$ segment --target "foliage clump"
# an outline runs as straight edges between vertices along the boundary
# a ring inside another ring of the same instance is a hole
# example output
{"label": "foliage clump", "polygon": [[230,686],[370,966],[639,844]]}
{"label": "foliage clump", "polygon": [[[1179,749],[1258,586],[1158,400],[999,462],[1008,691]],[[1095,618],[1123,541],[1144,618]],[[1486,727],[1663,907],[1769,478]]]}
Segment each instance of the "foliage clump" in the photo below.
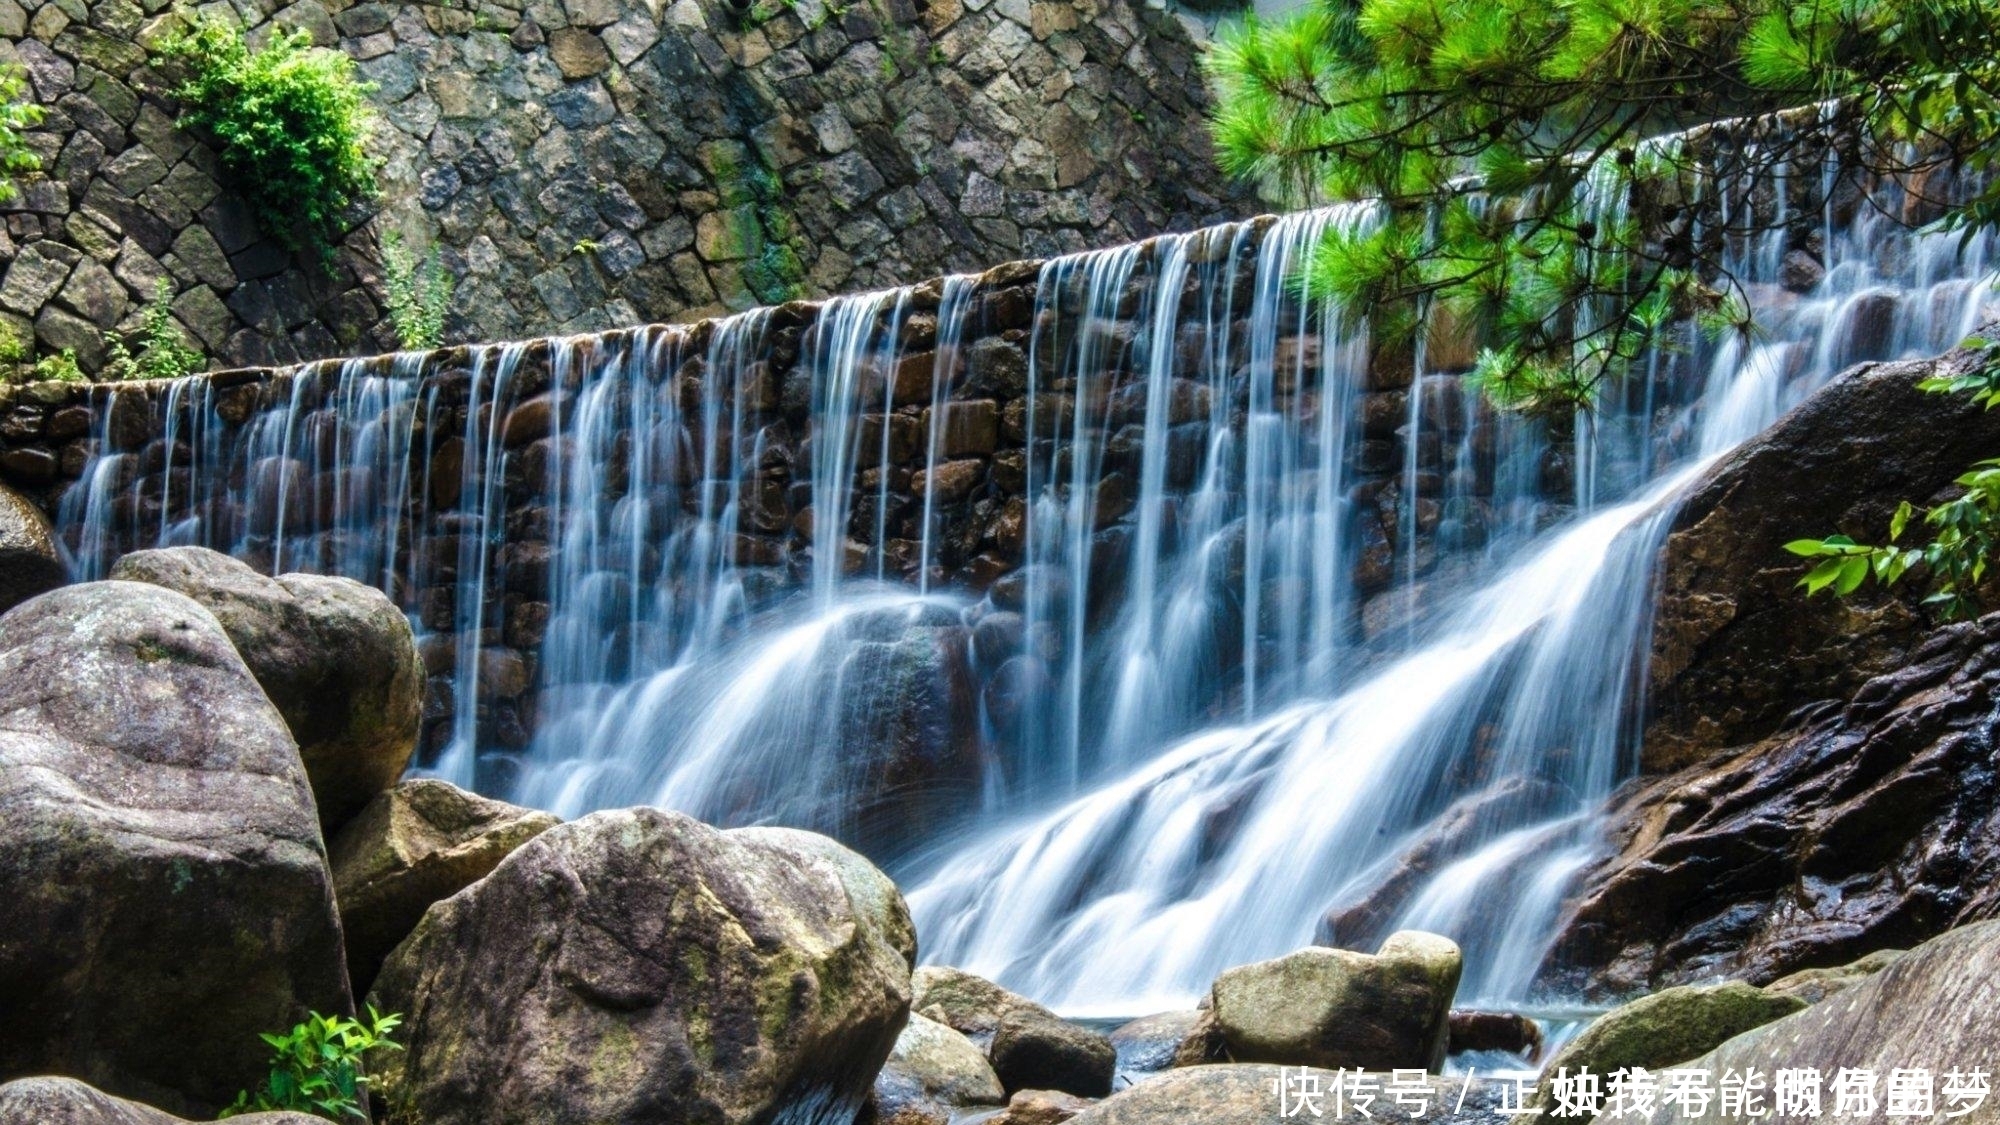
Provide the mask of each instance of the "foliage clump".
{"label": "foliage clump", "polygon": [[204,353],[189,342],[171,311],[172,288],[163,277],[155,283],[154,298],[141,310],[141,323],[137,336],[139,350],[135,356],[126,340],[115,334],[105,334],[107,357],[100,376],[107,381],[138,379],[176,379],[203,371],[208,364]]}
{"label": "foliage clump", "polygon": [[163,40],[157,57],[184,76],[172,91],[181,104],[179,125],[213,136],[225,174],[249,204],[263,231],[294,251],[315,250],[324,257],[340,237],[348,208],[376,196],[375,161],[364,148],[376,122],[366,96],[370,87],[357,79],[353,60],[343,52],[313,47],[306,31],[276,32],[262,49],[251,50],[243,30],[222,19],[190,15],[186,27]]}
{"label": "foliage clump", "polygon": [[11,201],[20,194],[16,179],[40,169],[39,158],[27,143],[25,134],[46,119],[46,108],[26,99],[28,88],[25,71],[19,65],[0,66],[0,203]]}
{"label": "foliage clump", "polygon": [[[1378,336],[1407,339],[1440,306],[1486,334],[1477,376],[1501,403],[1556,412],[1590,407],[1604,386],[1680,321],[1747,329],[1749,316],[1722,259],[1722,244],[1693,238],[1690,221],[1704,153],[1656,138],[1741,116],[1788,111],[1808,115],[1804,127],[1718,142],[1743,171],[1793,165],[1833,147],[1848,175],[1910,181],[1936,167],[1988,170],[2000,139],[2000,7],[1984,0],[1320,0],[1280,22],[1249,21],[1222,37],[1205,62],[1218,99],[1212,130],[1224,168],[1298,200],[1377,199],[1373,220],[1332,232],[1306,272],[1307,289],[1367,310]],[[1951,221],[1978,224],[2000,213],[2000,183],[1957,202]]]}
{"label": "foliage clump", "polygon": [[260,1035],[272,1049],[271,1070],[264,1086],[255,1092],[245,1090],[220,1116],[225,1118],[252,1112],[291,1111],[311,1114],[338,1121],[352,1119],[368,1120],[360,1098],[369,1081],[362,1069],[363,1057],[370,1051],[403,1049],[389,1035],[402,1021],[398,1014],[382,1014],[369,1005],[365,1021],[312,1013],[288,1033]]}
{"label": "foliage clump", "polygon": [[420,256],[405,246],[400,236],[393,231],[384,233],[381,243],[385,293],[392,325],[399,347],[408,350],[430,349],[442,344],[455,283],[444,267],[438,249],[434,246]]}

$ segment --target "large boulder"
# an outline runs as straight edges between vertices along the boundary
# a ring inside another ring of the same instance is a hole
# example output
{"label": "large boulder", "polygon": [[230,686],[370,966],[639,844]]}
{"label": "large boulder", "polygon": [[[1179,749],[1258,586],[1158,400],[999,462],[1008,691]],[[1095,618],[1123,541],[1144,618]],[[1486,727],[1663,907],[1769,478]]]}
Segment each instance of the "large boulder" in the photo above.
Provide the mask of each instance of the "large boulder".
{"label": "large boulder", "polygon": [[1564,991],[1616,994],[1705,978],[1732,977],[1762,984],[1803,969],[1839,965],[1879,949],[1912,946],[1951,927],[2000,915],[2000,783],[1991,766],[2000,748],[1991,719],[1993,681],[2000,676],[2000,614],[1939,628],[1895,670],[1865,682],[1850,701],[1813,708],[1788,732],[1662,778],[1643,779],[1613,804],[1612,855],[1587,874],[1551,954],[1550,978]]}
{"label": "large boulder", "polygon": [[211,612],[183,595],[145,584],[103,582],[55,589],[0,616],[0,903],[0,1078],[60,1072],[173,1111],[213,1109],[265,1075],[268,1049],[257,1033],[290,1027],[306,1010],[349,1011],[340,933],[311,793],[291,735]]}
{"label": "large boulder", "polygon": [[1901,957],[1906,950],[1888,949],[1877,951],[1847,964],[1830,968],[1801,970],[1781,978],[1764,987],[1765,992],[1776,995],[1795,997],[1808,1005],[1816,1004],[1865,981]]}
{"label": "large boulder", "polygon": [[720,831],[673,812],[641,808],[599,813],[547,830],[512,853],[482,880],[435,905],[383,965],[370,998],[379,1009],[407,1013],[406,1052],[390,1055],[379,1082],[428,1125],[476,1125],[505,1120],[608,1125],[679,1121],[845,1125],[855,1117],[907,1019],[915,938],[906,908],[892,883],[863,859],[824,837],[782,828]]}
{"label": "large boulder", "polygon": [[1984,361],[1978,352],[1956,351],[1938,360],[1862,365],[1842,375],[1766,431],[1721,460],[1684,496],[1661,553],[1642,766],[1649,774],[1676,770],[1774,734],[1796,708],[1823,700],[1850,698],[1867,680],[1896,669],[1929,631],[1919,583],[1886,593],[1870,586],[1845,599],[1806,598],[1795,587],[1804,565],[1781,549],[1786,541],[1841,532],[1864,542],[1880,542],[1896,504],[1951,493],[1953,479],[2000,447],[2000,413],[1985,410],[1968,396],[1919,392],[1918,379],[1960,373]]}
{"label": "large boulder", "polygon": [[349,579],[300,573],[268,578],[229,556],[198,547],[178,547],[129,553],[113,567],[112,578],[153,584],[183,593],[210,608],[288,725],[306,764],[323,827],[330,833],[401,776],[416,746],[423,699],[423,669],[408,620],[382,592]]}
{"label": "large boulder", "polygon": [[[1220,1064],[1173,1070],[1130,1087],[1068,1119],[1072,1125],[1278,1125],[1303,1121],[1344,1122],[1348,1125],[1413,1120],[1452,1125],[1499,1125],[1516,1119],[1499,1112],[1512,1087],[1492,1080],[1430,1077],[1405,1087],[1408,1100],[1399,1104],[1388,1090],[1392,1075],[1376,1074],[1360,1078],[1353,1073],[1263,1064]],[[1344,1093],[1337,1099],[1334,1091],[1359,1078],[1372,1101],[1365,1105]],[[1316,1089],[1321,1096],[1305,1100]]]}
{"label": "large boulder", "polygon": [[[114,1097],[74,1079],[55,1077],[24,1078],[0,1086],[0,1125],[189,1125],[185,1119],[142,1103]],[[325,1125],[324,1118],[296,1112],[271,1112],[240,1115],[229,1119],[239,1125]]]}
{"label": "large boulder", "polygon": [[948,1122],[958,1108],[1000,1105],[1007,1095],[983,1052],[962,1034],[924,1016],[912,1014],[876,1079],[871,1099],[860,1120],[863,1125],[920,1125],[927,1122]]}
{"label": "large boulder", "polygon": [[1269,1062],[1283,1065],[1386,1070],[1405,1068],[1441,1069],[1449,1041],[1448,1016],[1462,968],[1458,946],[1441,936],[1405,930],[1391,935],[1374,955],[1323,947],[1309,947],[1277,959],[1231,968],[1216,978],[1211,991],[1212,1019],[1229,1058],[1242,1062]]}
{"label": "large boulder", "polygon": [[1045,1089],[1097,1098],[1109,1093],[1117,1066],[1117,1052],[1106,1036],[1063,1020],[1048,1009],[975,975],[950,967],[926,966],[913,977],[913,1010],[960,1032],[986,1052],[1008,1093],[1024,1089]]}
{"label": "large boulder", "polygon": [[62,585],[66,579],[66,569],[53,532],[46,518],[34,504],[13,490],[0,484],[0,614],[31,597]]}
{"label": "large boulder", "polygon": [[1715,985],[1674,987],[1634,1001],[1601,1015],[1557,1054],[1544,1069],[1538,1099],[1543,1106],[1552,1105],[1552,1082],[1563,1071],[1573,1075],[1586,1070],[1604,1079],[1617,1070],[1633,1068],[1662,1069],[1682,1063],[1739,1034],[1781,1018],[1807,1006],[1797,997],[1774,995],[1739,981]]}
{"label": "large boulder", "polygon": [[437,779],[411,779],[376,797],[330,841],[328,850],[346,946],[350,980],[356,992],[365,992],[386,955],[408,935],[430,906],[481,879],[516,848],[561,821],[553,815],[484,798]]}
{"label": "large boulder", "polygon": [[[2000,922],[1989,921],[1957,929],[1919,946],[1871,976],[1823,1002],[1729,1040],[1687,1064],[1715,1075],[1752,1068],[1770,1076],[1780,1068],[1816,1069],[1829,1085],[1824,1102],[1830,1116],[1834,1106],[1830,1082],[1843,1069],[1871,1071],[1880,1077],[1878,1096],[1886,1098],[1888,1077],[1896,1070],[1927,1070],[1932,1079],[1937,1114],[1958,1113],[1950,1120],[1982,1125],[2000,1121],[2000,1102],[1988,1095],[1973,1113],[1945,1096],[1949,1073],[2000,1072],[2000,1037],[1994,1034],[1993,1013],[2000,1010]],[[1720,1103],[1708,1106],[1705,1114],[1684,1116],[1686,1106],[1659,1105],[1651,1119],[1654,1123],[1742,1120],[1723,1116]],[[1762,1121],[1797,1122],[1799,1118],[1765,1116]],[[1931,1114],[1903,1118],[1917,1121]]]}

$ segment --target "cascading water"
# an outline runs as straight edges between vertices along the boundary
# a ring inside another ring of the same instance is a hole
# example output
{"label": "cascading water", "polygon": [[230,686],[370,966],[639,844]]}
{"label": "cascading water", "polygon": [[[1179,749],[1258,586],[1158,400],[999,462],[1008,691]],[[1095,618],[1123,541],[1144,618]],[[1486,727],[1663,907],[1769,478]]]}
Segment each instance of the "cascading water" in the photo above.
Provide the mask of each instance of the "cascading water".
{"label": "cascading water", "polygon": [[[686,326],[309,367],[256,384],[218,376],[147,391],[155,441],[126,434],[135,390],[104,388],[95,457],[63,499],[59,524],[85,579],[134,546],[199,543],[231,551],[262,569],[330,570],[384,587],[413,613],[434,681],[426,770],[562,814],[648,801],[723,823],[794,823],[855,839],[904,876],[929,960],[959,964],[1068,1010],[1124,1014],[1187,1004],[1221,968],[1327,937],[1362,946],[1399,925],[1444,931],[1468,948],[1467,996],[1516,1000],[1529,993],[1558,903],[1598,845],[1602,799],[1629,772],[1652,556],[1675,494],[1698,471],[1853,360],[1949,347],[1980,318],[1984,245],[1905,233],[1864,207],[1842,228],[1826,205],[1826,277],[1803,295],[1779,288],[1786,232],[1728,243],[1770,334],[1650,357],[1571,438],[1491,409],[1453,373],[1467,357],[1376,348],[1360,312],[1299,298],[1289,282],[1328,229],[1371,222],[1364,204],[1221,227],[1043,263],[1027,307],[1008,312],[994,282],[970,277]],[[1722,211],[1782,227],[1790,189],[1722,180]]]}

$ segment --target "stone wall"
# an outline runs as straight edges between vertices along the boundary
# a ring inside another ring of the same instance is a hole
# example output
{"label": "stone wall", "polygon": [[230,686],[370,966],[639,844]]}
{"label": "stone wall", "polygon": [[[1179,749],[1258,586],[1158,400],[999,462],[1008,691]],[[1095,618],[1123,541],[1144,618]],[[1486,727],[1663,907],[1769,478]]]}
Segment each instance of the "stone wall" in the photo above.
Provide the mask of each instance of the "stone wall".
{"label": "stone wall", "polygon": [[1136,240],[1250,213],[1250,194],[1219,177],[1207,147],[1197,63],[1201,23],[1133,0],[692,0],[527,0],[484,0],[471,10],[362,3],[332,17],[392,123],[386,211],[417,240],[434,235],[464,279],[459,304],[465,338],[500,339],[695,317],[804,297],[906,284],[934,274]]}
{"label": "stone wall", "polygon": [[213,149],[174,127],[174,106],[143,50],[172,24],[167,0],[0,0],[0,61],[20,63],[50,118],[32,137],[43,168],[0,213],[0,317],[46,354],[73,347],[87,372],[99,369],[105,331],[130,333],[161,278],[171,286],[173,313],[218,365],[266,365],[393,348],[383,310],[375,234],[383,226],[438,247],[460,282],[451,336],[486,340],[603,329],[912,280],[1010,258],[1117,243],[1248,211],[1247,194],[1222,182],[1207,154],[1196,63],[1201,21],[1123,0],[854,0],[760,0],[741,10],[727,0],[482,0],[466,7],[311,0],[208,3],[256,28],[299,27],[355,56],[381,110],[382,197],[365,211],[329,266],[299,261],[263,235],[221,178]]}

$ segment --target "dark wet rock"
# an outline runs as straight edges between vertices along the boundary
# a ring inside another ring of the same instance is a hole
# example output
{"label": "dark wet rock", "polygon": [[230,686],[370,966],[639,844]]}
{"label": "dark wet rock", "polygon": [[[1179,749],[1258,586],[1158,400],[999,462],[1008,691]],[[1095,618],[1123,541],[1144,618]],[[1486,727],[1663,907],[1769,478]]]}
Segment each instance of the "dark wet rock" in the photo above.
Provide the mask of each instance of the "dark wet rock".
{"label": "dark wet rock", "polygon": [[1470,1010],[1453,1010],[1449,1015],[1449,1054],[1497,1051],[1521,1056],[1532,1062],[1538,1061],[1543,1047],[1543,1033],[1538,1023],[1529,1017],[1509,1012]]}
{"label": "dark wet rock", "polygon": [[66,579],[66,571],[48,520],[35,505],[11,489],[0,485],[0,613],[36,595],[61,585]]}
{"label": "dark wet rock", "polygon": [[859,1112],[908,1015],[915,940],[907,910],[893,884],[866,861],[825,837],[788,829],[751,828],[723,832],[672,812],[640,808],[599,813],[545,831],[514,852],[481,882],[434,906],[382,967],[370,1000],[382,1009],[407,1012],[406,1052],[392,1056],[381,1081],[429,1125],[477,1125],[506,1120],[644,1123],[661,1121],[846,1123]]}
{"label": "dark wet rock", "polygon": [[152,585],[102,581],[50,591],[0,616],[0,899],[0,1075],[69,1074],[107,1091],[181,1112],[214,1109],[265,1073],[268,1050],[255,1033],[290,1026],[308,1008],[335,1013],[350,1010],[337,918],[311,793],[291,735],[214,616],[190,598]]}
{"label": "dark wet rock", "polygon": [[1775,733],[1800,706],[1852,696],[1867,680],[1899,667],[1932,626],[1918,606],[1924,592],[1913,582],[1889,595],[1869,586],[1846,599],[1806,598],[1795,587],[1803,566],[1781,546],[1794,539],[1845,533],[1864,543],[1881,540],[1896,504],[1950,493],[1952,480],[2000,446],[2000,412],[1985,411],[1966,397],[1917,391],[1918,379],[1956,372],[1978,361],[1975,353],[1954,352],[1940,360],[1863,365],[1844,374],[1765,432],[1723,459],[1685,496],[1662,551],[1642,765],[1649,774],[1675,770]]}
{"label": "dark wet rock", "polygon": [[211,610],[292,731],[310,776],[322,826],[331,832],[399,779],[416,745],[423,695],[423,668],[407,619],[382,592],[348,579],[299,573],[267,578],[238,560],[204,548],[180,547],[129,553],[113,567],[113,578],[144,582],[185,593]]}
{"label": "dark wet rock", "polygon": [[378,795],[331,840],[328,849],[347,952],[350,980],[355,990],[365,992],[385,956],[411,932],[430,906],[481,879],[513,850],[561,821],[552,815],[477,796],[437,779],[412,779]]}
{"label": "dark wet rock", "polygon": [[1911,946],[1951,927],[2000,915],[2000,786],[1994,774],[1993,686],[2000,681],[2000,614],[1939,628],[1896,669],[1860,685],[1850,703],[1827,703],[1805,713],[1796,729],[1674,774],[1638,781],[1613,805],[1612,857],[1589,874],[1565,920],[1546,975],[1561,988],[1613,994],[1722,975],[1763,983],[1803,969],[1840,965],[1879,949]]}
{"label": "dark wet rock", "polygon": [[1108,1037],[1117,1053],[1118,1071],[1124,1074],[1144,1074],[1171,1068],[1182,1043],[1186,1041],[1202,1021],[1203,1013],[1196,1010],[1160,1013],[1131,1021],[1113,1030]]}
{"label": "dark wet rock", "polygon": [[[114,1097],[74,1079],[58,1077],[23,1078],[0,1086],[0,1121],[10,1125],[187,1125],[187,1120],[142,1103]],[[229,1119],[244,1125],[323,1125],[326,1119],[292,1111],[240,1115]]]}
{"label": "dark wet rock", "polygon": [[[1754,1067],[1768,1075],[1780,1068],[1815,1068],[1829,1082],[1845,1068],[1872,1071],[1883,1079],[1900,1068],[1928,1070],[1933,1078],[1937,1113],[1962,1112],[1951,1120],[1988,1124],[2000,1118],[2000,1109],[1989,1095],[1978,1110],[1970,1114],[1944,1096],[1945,1077],[1951,1072],[2000,1071],[2000,1039],[1993,1036],[1990,1015],[2000,1007],[2000,922],[1985,922],[1956,929],[1919,946],[1864,980],[1822,1002],[1737,1037],[1687,1063],[1716,1075]],[[1741,1120],[1722,1116],[1716,1103],[1702,1115],[1682,1116],[1683,1106],[1661,1106],[1650,1120],[1658,1125],[1687,1121],[1717,1122]],[[1800,1122],[1798,1118],[1766,1117],[1768,1121]]]}
{"label": "dark wet rock", "polygon": [[1391,936],[1374,955],[1324,947],[1309,947],[1276,959],[1233,968],[1219,975],[1210,992],[1214,1021],[1229,1059],[1337,1069],[1441,1068],[1448,1043],[1448,1014],[1462,968],[1459,948],[1447,938],[1405,930]]}

